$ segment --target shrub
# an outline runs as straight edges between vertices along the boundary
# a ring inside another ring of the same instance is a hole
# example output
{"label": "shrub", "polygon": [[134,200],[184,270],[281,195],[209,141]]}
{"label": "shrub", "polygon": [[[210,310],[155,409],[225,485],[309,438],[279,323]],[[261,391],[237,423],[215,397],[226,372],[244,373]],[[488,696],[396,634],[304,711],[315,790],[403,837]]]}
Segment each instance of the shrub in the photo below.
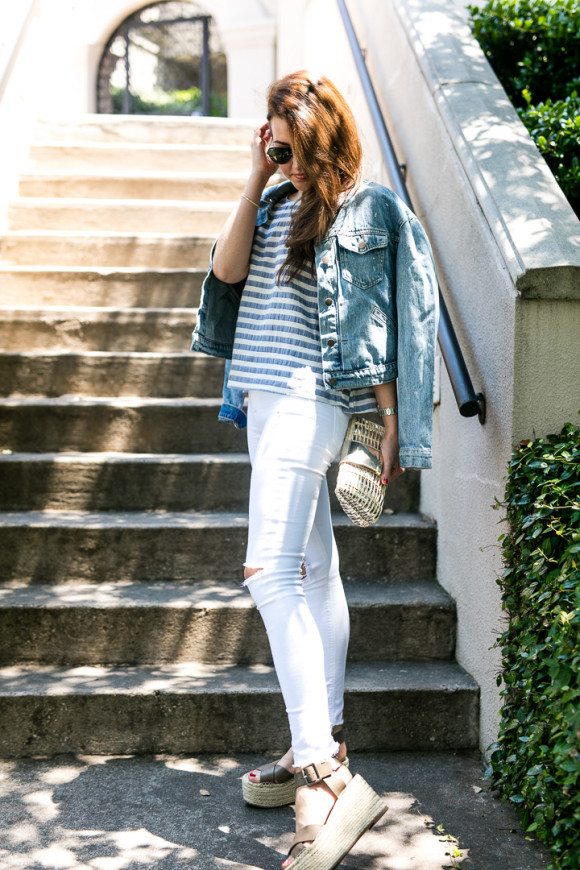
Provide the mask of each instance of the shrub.
{"label": "shrub", "polygon": [[575,211],[580,215],[580,98],[575,90],[566,100],[553,101],[549,99],[536,105],[532,105],[529,92],[524,90],[524,97],[529,104],[526,110],[518,110],[519,114]]}
{"label": "shrub", "polygon": [[489,0],[484,7],[469,6],[472,30],[524,123],[544,156],[562,189],[576,211],[580,215],[580,170],[578,165],[580,132],[580,0]]}
{"label": "shrub", "polygon": [[558,95],[565,98],[580,81],[580,3],[576,0],[490,0],[484,7],[469,6],[473,32],[514,104],[525,107],[522,91],[527,88],[536,103]]}
{"label": "shrub", "polygon": [[[202,104],[202,94],[198,87],[194,86],[186,90],[177,90],[167,91],[157,90],[143,97],[137,94],[131,94],[131,109],[133,114],[160,115],[188,115],[201,114]],[[227,108],[226,99],[218,94],[210,91],[210,116],[222,116],[227,114]],[[111,91],[113,98],[113,113],[123,113],[125,88],[112,87]]]}
{"label": "shrub", "polygon": [[500,580],[503,606],[510,620],[498,643],[502,649],[502,673],[498,680],[504,701],[499,737],[492,749],[490,773],[504,800],[513,802],[526,828],[552,847],[553,867],[577,870],[580,866],[580,580],[580,430],[568,423],[559,435],[524,443],[515,451],[509,466],[506,500],[509,531],[501,536],[505,570]]}

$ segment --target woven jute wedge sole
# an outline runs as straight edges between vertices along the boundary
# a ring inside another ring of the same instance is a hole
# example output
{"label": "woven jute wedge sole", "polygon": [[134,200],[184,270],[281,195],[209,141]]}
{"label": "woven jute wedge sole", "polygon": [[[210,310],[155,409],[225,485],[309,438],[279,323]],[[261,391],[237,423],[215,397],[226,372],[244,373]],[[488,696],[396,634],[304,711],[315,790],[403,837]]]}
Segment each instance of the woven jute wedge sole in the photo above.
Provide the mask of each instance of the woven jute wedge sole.
{"label": "woven jute wedge sole", "polygon": [[[277,807],[292,804],[295,799],[296,786],[294,777],[283,783],[271,783],[269,782],[257,783],[252,782],[249,778],[249,774],[247,772],[242,778],[242,786],[243,798],[245,802],[253,806],[269,808]],[[349,761],[347,756],[341,763],[345,767],[349,768]]]}
{"label": "woven jute wedge sole", "polygon": [[361,776],[356,774],[337,800],[326,823],[316,837],[313,844],[300,853],[290,866],[291,870],[334,870],[362,836],[368,830],[384,815],[388,808],[385,800],[376,793]]}

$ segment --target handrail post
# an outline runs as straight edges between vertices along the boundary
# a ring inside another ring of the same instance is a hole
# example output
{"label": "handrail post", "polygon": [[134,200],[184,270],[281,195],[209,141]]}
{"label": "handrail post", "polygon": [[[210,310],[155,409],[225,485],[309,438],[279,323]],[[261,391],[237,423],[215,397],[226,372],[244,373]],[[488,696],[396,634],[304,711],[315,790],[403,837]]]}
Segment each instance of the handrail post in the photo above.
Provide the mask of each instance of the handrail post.
{"label": "handrail post", "polygon": [[[366,64],[364,54],[359,44],[345,0],[337,0],[338,5],[353,55],[355,65],[358,71],[382,154],[386,164],[393,190],[414,213],[413,206],[403,176],[403,170],[398,161]],[[486,413],[485,395],[481,392],[476,394],[451,320],[439,284],[438,287],[440,311],[438,337],[439,346],[447,369],[452,387],[461,415],[468,417],[477,415],[481,424],[485,423]]]}

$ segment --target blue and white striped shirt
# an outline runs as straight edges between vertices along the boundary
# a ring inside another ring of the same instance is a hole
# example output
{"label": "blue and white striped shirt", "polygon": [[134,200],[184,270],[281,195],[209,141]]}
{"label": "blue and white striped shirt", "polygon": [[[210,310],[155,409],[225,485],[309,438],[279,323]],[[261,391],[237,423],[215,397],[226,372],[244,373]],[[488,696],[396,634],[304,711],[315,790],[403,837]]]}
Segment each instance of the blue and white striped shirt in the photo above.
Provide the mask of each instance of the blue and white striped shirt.
{"label": "blue and white striped shirt", "polygon": [[376,401],[372,387],[328,392],[323,383],[321,350],[320,345],[316,278],[304,267],[290,283],[278,283],[278,275],[286,257],[287,250],[285,245],[293,209],[298,203],[286,199],[277,204],[269,221],[256,229],[249,270],[242,296],[237,322],[231,368],[227,386],[245,390],[255,389],[295,395],[342,406],[347,413],[365,413],[376,410]]}

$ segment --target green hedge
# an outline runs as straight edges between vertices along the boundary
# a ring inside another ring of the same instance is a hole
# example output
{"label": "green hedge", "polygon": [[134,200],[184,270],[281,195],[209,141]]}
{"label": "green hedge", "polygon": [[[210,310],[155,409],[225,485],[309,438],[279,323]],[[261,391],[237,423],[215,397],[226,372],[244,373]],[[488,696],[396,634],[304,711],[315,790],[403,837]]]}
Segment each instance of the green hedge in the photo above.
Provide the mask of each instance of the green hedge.
{"label": "green hedge", "polygon": [[502,649],[502,673],[498,678],[504,703],[498,740],[492,747],[490,773],[504,800],[513,802],[526,828],[551,847],[554,867],[578,870],[580,862],[580,430],[568,423],[559,435],[523,443],[511,457],[506,492],[508,532],[500,537],[506,569],[500,580],[503,607],[510,621],[498,642]]}
{"label": "green hedge", "polygon": [[[188,116],[201,113],[202,105],[202,93],[198,87],[194,86],[186,90],[158,91],[145,97],[135,94],[131,94],[131,114],[150,115],[183,115]],[[210,92],[210,116],[227,116],[227,100],[214,92]],[[114,113],[123,113],[125,89],[120,87],[111,87]]]}
{"label": "green hedge", "polygon": [[472,30],[521,117],[576,212],[580,214],[580,0],[490,0],[484,7],[469,6]]}

